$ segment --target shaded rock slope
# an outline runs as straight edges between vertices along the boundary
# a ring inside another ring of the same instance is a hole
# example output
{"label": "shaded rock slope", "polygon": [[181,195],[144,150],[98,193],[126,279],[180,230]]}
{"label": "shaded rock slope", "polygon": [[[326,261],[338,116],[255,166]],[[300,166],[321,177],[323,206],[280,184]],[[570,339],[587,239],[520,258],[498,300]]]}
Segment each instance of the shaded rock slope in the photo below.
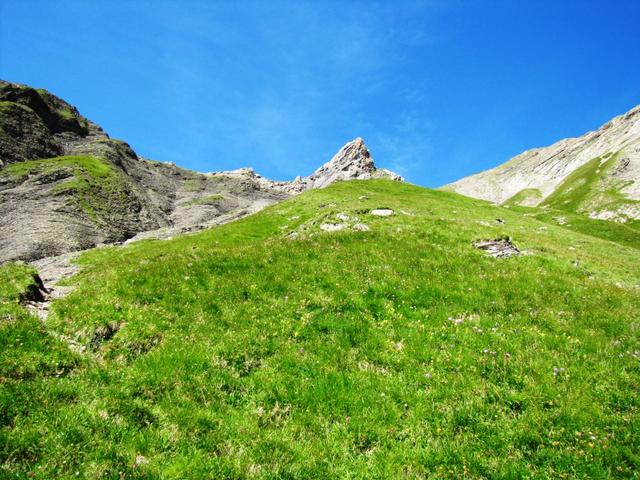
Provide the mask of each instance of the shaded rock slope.
{"label": "shaded rock slope", "polygon": [[289,182],[277,182],[264,178],[248,168],[227,172],[199,173],[180,168],[171,163],[157,162],[141,158],[125,142],[111,138],[101,127],[82,116],[75,107],[45,90],[0,80],[0,262],[13,259],[30,261],[84,249],[103,243],[114,243],[144,238],[167,238],[177,234],[201,229],[246,215],[308,189],[324,187],[338,180],[380,177],[401,178],[391,172],[376,168],[369,152],[362,139],[357,139],[344,146],[333,159],[309,176]]}
{"label": "shaded rock slope", "polygon": [[564,139],[550,146],[526,151],[496,168],[461,179],[442,188],[469,196],[499,203],[532,206],[546,206],[568,211],[586,214],[594,218],[615,220],[621,222],[640,219],[640,104],[628,112],[613,119],[598,129],[578,138]]}

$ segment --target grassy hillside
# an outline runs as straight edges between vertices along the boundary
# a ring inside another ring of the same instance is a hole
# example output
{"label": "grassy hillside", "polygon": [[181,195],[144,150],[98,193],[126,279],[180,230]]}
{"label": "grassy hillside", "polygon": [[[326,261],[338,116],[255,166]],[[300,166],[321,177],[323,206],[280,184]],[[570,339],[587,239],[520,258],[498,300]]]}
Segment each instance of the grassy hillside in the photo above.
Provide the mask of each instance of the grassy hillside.
{"label": "grassy hillside", "polygon": [[624,223],[619,223],[608,220],[600,220],[592,219],[584,215],[561,210],[532,208],[517,206],[506,206],[513,210],[546,223],[554,225],[559,225],[572,231],[607,240],[620,244],[640,249],[640,221],[634,220],[630,220]]}
{"label": "grassy hillside", "polygon": [[586,163],[574,171],[559,185],[557,189],[542,202],[540,206],[548,206],[553,208],[570,212],[580,212],[589,214],[594,211],[599,212],[604,210],[615,211],[626,205],[634,205],[640,202],[629,199],[620,191],[626,186],[624,182],[611,180],[607,175],[617,166],[620,156],[616,153],[611,152],[601,157],[597,157]]}
{"label": "grassy hillside", "polygon": [[542,194],[539,189],[533,188],[528,188],[522,190],[502,203],[504,205],[537,205],[542,198]]}
{"label": "grassy hillside", "polygon": [[[576,478],[634,477],[640,468],[640,338],[640,256],[632,241],[617,242],[615,230],[608,240],[537,219],[516,210],[387,180],[345,182],[303,194],[246,219],[195,235],[90,251],[81,257],[82,272],[72,280],[76,291],[57,303],[44,326],[19,307],[19,294],[33,281],[28,266],[7,264],[0,271],[0,477],[15,478]],[[497,260],[472,247],[473,240],[508,236],[529,255]],[[326,223],[346,224],[345,230],[326,234],[318,227]],[[395,210],[391,217],[375,217],[370,211],[381,207]]]}

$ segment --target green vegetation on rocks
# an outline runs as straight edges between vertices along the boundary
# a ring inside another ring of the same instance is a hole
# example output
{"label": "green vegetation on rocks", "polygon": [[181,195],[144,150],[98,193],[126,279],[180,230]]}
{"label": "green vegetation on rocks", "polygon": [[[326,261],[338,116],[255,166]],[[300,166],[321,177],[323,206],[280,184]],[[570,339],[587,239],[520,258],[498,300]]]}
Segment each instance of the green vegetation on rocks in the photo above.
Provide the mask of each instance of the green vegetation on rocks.
{"label": "green vegetation on rocks", "polygon": [[204,196],[190,201],[183,204],[184,206],[195,205],[214,205],[218,203],[223,200],[224,200],[224,196],[219,194],[214,194],[212,195]]}
{"label": "green vegetation on rocks", "polygon": [[620,206],[639,204],[640,202],[628,199],[621,191],[626,183],[619,181],[612,181],[607,175],[618,163],[620,156],[616,153],[610,153],[593,159],[578,168],[569,175],[556,190],[543,201],[541,205],[571,212],[589,213],[594,210],[598,211],[607,210],[616,211]]}
{"label": "green vegetation on rocks", "polygon": [[[30,278],[26,267],[11,264],[1,268],[0,297],[4,348],[0,349],[0,473],[8,478],[575,478],[633,477],[640,468],[640,369],[639,312],[640,257],[634,247],[537,220],[518,211],[455,195],[382,180],[344,182],[306,193],[234,223],[170,241],[142,241],[123,248],[97,249],[82,255],[73,293],[54,303],[49,318],[41,325],[19,307],[16,292]],[[497,260],[472,247],[474,240],[509,237],[526,255]],[[320,232],[320,225],[340,221],[368,225],[369,231]],[[44,366],[19,376],[21,357]],[[384,206],[394,214],[379,218],[368,213]],[[75,355],[59,338],[85,350]]]}
{"label": "green vegetation on rocks", "polygon": [[[47,393],[39,390],[42,379],[53,377],[58,378],[74,369],[77,364],[77,357],[69,350],[68,345],[52,336],[38,319],[28,314],[21,303],[28,299],[28,293],[37,287],[34,279],[35,269],[22,264],[8,263],[0,266],[0,353],[0,426],[0,462],[6,461],[9,446],[4,443],[14,418],[6,415],[11,411],[19,412],[23,407],[27,407],[21,415],[28,413],[28,404],[20,405],[21,396],[33,394],[35,398]],[[0,463],[0,476],[6,477],[8,472],[6,463]],[[25,444],[26,449],[23,453],[29,456],[29,446]],[[21,454],[15,449],[13,454]]]}
{"label": "green vegetation on rocks", "polygon": [[54,158],[33,160],[12,164],[3,169],[1,173],[20,177],[38,173],[50,173],[63,168],[68,167],[72,169],[74,173],[85,174],[94,179],[107,178],[112,170],[112,167],[105,161],[94,157],[80,156],[63,156]]}
{"label": "green vegetation on rocks", "polygon": [[104,159],[88,156],[63,156],[54,158],[26,161],[10,164],[0,172],[0,178],[7,177],[23,182],[27,177],[36,175],[52,183],[51,193],[58,194],[67,194],[72,205],[78,206],[95,222],[105,221],[115,210],[120,211],[127,208],[131,188],[128,184],[125,176]]}
{"label": "green vegetation on rocks", "polygon": [[636,220],[630,220],[624,223],[620,223],[603,220],[590,219],[584,215],[560,210],[550,209],[543,209],[515,206],[511,208],[515,211],[521,212],[525,215],[553,225],[562,225],[564,228],[591,236],[604,239],[616,243],[640,249],[640,221]]}
{"label": "green vegetation on rocks", "polygon": [[205,186],[205,183],[203,179],[199,178],[197,179],[188,179],[184,181],[184,187],[186,191],[191,192],[197,192],[203,190]]}

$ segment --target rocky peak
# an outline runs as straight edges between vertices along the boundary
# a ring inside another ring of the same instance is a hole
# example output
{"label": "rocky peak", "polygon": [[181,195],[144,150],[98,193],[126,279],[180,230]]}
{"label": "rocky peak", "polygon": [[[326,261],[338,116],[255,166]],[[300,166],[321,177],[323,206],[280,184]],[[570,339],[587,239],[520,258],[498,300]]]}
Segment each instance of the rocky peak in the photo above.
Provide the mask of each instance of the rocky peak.
{"label": "rocky peak", "polygon": [[370,178],[376,170],[374,162],[369,151],[361,137],[356,139],[344,145],[334,156],[330,161],[323,165],[307,178],[314,185],[310,188],[320,188],[338,180],[344,180],[360,178]]}
{"label": "rocky peak", "polygon": [[310,189],[323,188],[337,181],[342,181],[356,179],[387,178],[393,180],[400,181],[404,180],[401,176],[385,169],[380,169],[376,167],[373,159],[363,139],[359,137],[346,144],[334,155],[332,159],[320,167],[310,175],[305,177],[297,176],[293,181],[273,181],[258,174],[251,168],[241,168],[236,170],[220,172],[212,172],[206,175],[213,176],[243,178],[253,181],[263,189],[284,192],[291,194],[298,194]]}
{"label": "rocky peak", "polygon": [[308,189],[325,187],[337,181],[357,179],[386,178],[402,181],[402,177],[385,169],[378,169],[363,139],[359,137],[344,145],[333,157],[333,158],[307,177],[297,177],[294,181],[281,185],[283,189],[291,193],[299,193]]}

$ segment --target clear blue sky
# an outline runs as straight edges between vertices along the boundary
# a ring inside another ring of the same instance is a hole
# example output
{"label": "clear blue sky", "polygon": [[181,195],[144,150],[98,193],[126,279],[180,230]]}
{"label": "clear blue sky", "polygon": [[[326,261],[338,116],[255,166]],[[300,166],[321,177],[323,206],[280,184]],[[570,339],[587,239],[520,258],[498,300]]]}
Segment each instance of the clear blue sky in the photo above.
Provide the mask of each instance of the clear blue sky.
{"label": "clear blue sky", "polygon": [[102,125],[111,136],[128,141],[141,155],[205,172],[249,166],[272,178],[285,179],[310,173],[347,141],[362,135],[380,166],[394,169],[415,183],[433,187],[496,165],[529,148],[546,145],[566,136],[577,136],[640,103],[640,1],[414,1],[382,2],[316,1],[176,1],[0,0],[0,78],[48,89],[77,106],[84,115]]}

